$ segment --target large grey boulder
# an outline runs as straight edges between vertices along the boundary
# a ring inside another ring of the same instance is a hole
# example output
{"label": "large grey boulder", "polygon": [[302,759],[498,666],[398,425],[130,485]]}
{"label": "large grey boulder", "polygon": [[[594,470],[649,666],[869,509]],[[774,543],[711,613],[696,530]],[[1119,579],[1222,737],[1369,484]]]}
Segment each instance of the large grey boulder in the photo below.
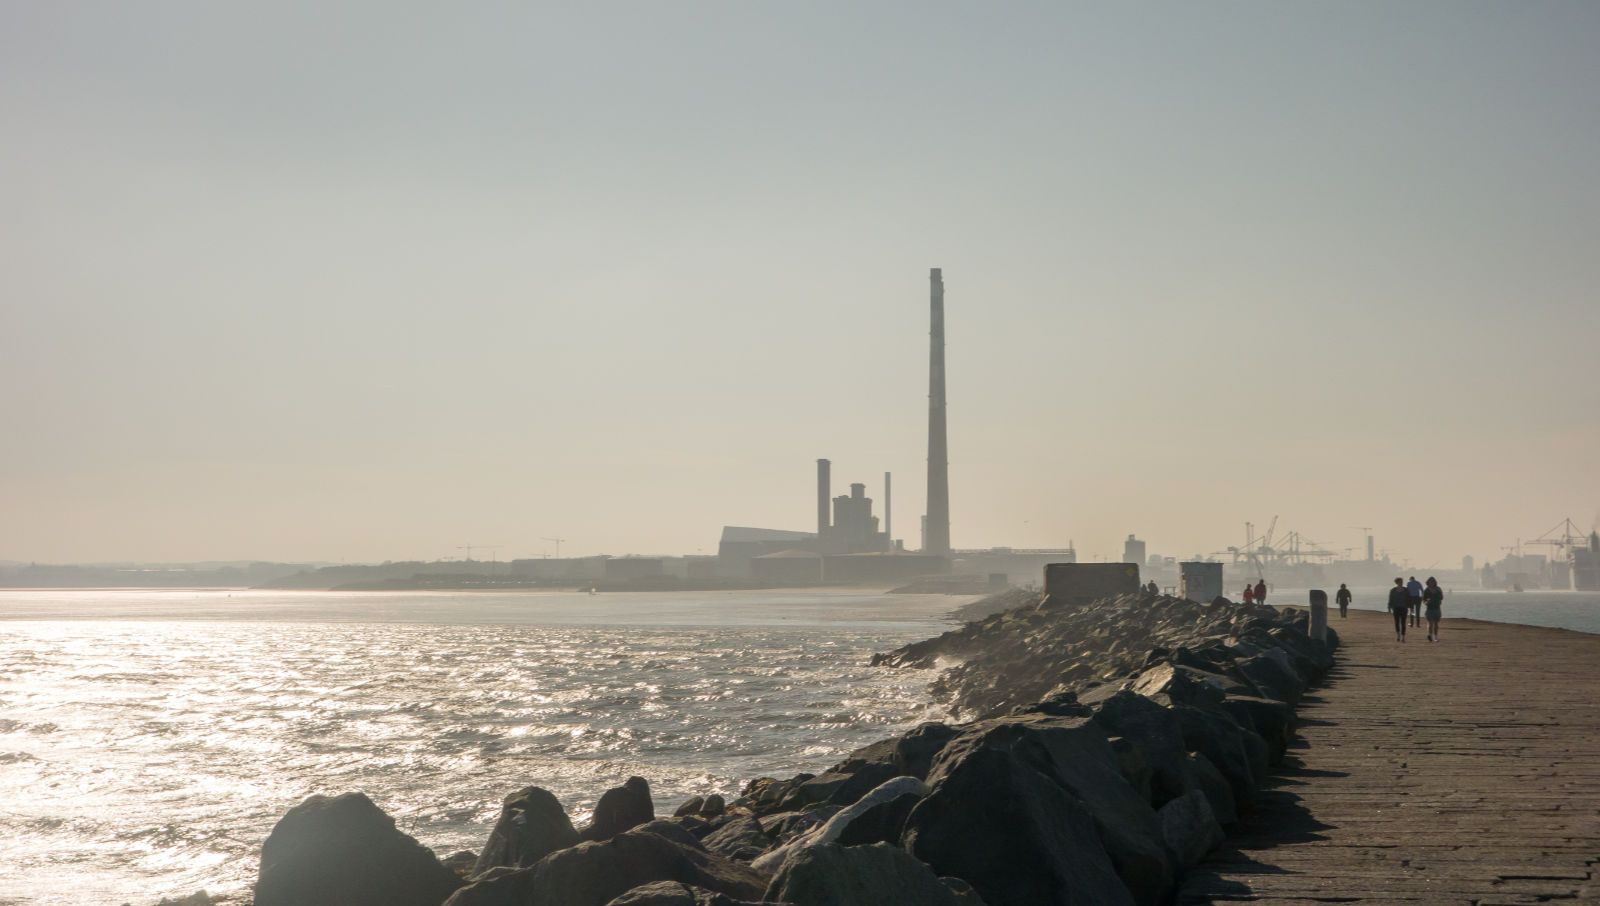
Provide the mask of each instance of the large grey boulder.
{"label": "large grey boulder", "polygon": [[701,839],[705,848],[730,858],[748,862],[771,848],[775,842],[764,832],[761,822],[752,815],[735,816]]}
{"label": "large grey boulder", "polygon": [[1246,736],[1255,736],[1241,728],[1233,718],[1224,713],[1173,703],[1170,710],[1178,717],[1185,744],[1189,750],[1203,754],[1227,780],[1237,807],[1241,811],[1254,802],[1258,785],[1267,775],[1265,742],[1255,737],[1261,756],[1259,768],[1255,765],[1252,749],[1247,747]]}
{"label": "large grey boulder", "polygon": [[732,804],[747,808],[756,814],[763,816],[788,810],[797,810],[798,807],[780,807],[781,804],[791,800],[791,794],[803,784],[817,776],[809,773],[802,773],[786,780],[769,777],[759,777],[747,783],[740,797]]}
{"label": "large grey boulder", "polygon": [[809,847],[785,863],[766,891],[766,899],[804,906],[959,906],[962,902],[952,888],[941,881],[930,868],[901,849],[884,843],[850,848],[826,843]]}
{"label": "large grey boulder", "polygon": [[525,867],[534,864],[551,852],[578,844],[579,837],[564,809],[553,794],[537,786],[529,786],[507,797],[503,802],[500,815],[472,871],[475,876],[498,866]]}
{"label": "large grey boulder", "polygon": [[254,902],[259,906],[437,906],[462,884],[460,878],[439,862],[434,853],[397,829],[393,820],[362,793],[349,793],[334,797],[315,795],[289,810],[272,830],[263,846]]}
{"label": "large grey boulder", "polygon": [[1102,844],[1093,816],[1084,804],[1026,761],[996,747],[975,747],[935,767],[936,780],[929,796],[916,806],[908,818],[901,844],[940,875],[957,877],[970,883],[989,906],[1133,906],[1133,898],[1117,875]]}
{"label": "large grey boulder", "polygon": [[[1097,699],[1093,719],[1110,733],[1123,738],[1139,748],[1151,770],[1150,782],[1151,804],[1156,807],[1196,787],[1179,718],[1172,710],[1144,696],[1124,689]],[[1228,813],[1233,813],[1231,792],[1228,796]]]}
{"label": "large grey boulder", "polygon": [[903,833],[907,818],[918,802],[924,797],[926,793],[904,793],[888,799],[875,802],[857,814],[837,837],[836,842],[842,846],[859,846],[882,842],[897,844]]}
{"label": "large grey boulder", "polygon": [[1231,716],[1243,727],[1252,730],[1267,743],[1271,765],[1277,765],[1281,762],[1294,736],[1294,710],[1283,702],[1260,697],[1231,695],[1222,702],[1222,709]]}
{"label": "large grey boulder", "polygon": [[635,831],[643,833],[654,833],[680,845],[694,849],[707,850],[706,846],[685,823],[691,819],[673,818],[675,819],[656,819],[638,826]]}
{"label": "large grey boulder", "polygon": [[855,802],[837,812],[821,825],[802,835],[792,838],[776,849],[762,855],[752,863],[756,869],[764,872],[777,873],[790,856],[808,847],[837,841],[861,820],[879,806],[907,796],[919,798],[928,794],[928,786],[915,777],[901,776],[889,780]]}
{"label": "large grey boulder", "polygon": [[1113,752],[1116,758],[1117,767],[1124,779],[1143,801],[1154,806],[1153,782],[1154,776],[1154,769],[1143,746],[1131,739],[1122,736],[1112,735],[1109,740]]}
{"label": "large grey boulder", "polygon": [[648,783],[644,778],[635,776],[627,779],[623,786],[609,789],[599,799],[590,822],[579,834],[582,839],[588,841],[602,841],[655,819],[654,808]]}
{"label": "large grey boulder", "polygon": [[1191,774],[1199,790],[1205,795],[1218,822],[1225,827],[1237,821],[1239,812],[1231,787],[1227,780],[1210,760],[1203,753],[1193,752],[1186,756],[1190,766]]}
{"label": "large grey boulder", "polygon": [[1102,844],[1116,872],[1138,904],[1148,906],[1166,902],[1174,875],[1155,812],[1146,798],[1124,779],[1115,753],[1102,726],[1087,717],[1048,717],[1040,715],[1022,715],[978,723],[947,746],[929,775],[936,784],[943,770],[966,752],[987,748],[1002,751],[1027,762],[1083,804],[1094,820]]}
{"label": "large grey boulder", "polygon": [[766,877],[741,864],[641,828],[624,832],[605,842],[587,842],[551,854],[532,867],[514,870],[498,868],[455,893],[445,906],[602,906],[632,889],[658,881],[674,881],[744,900],[758,899],[766,885]]}
{"label": "large grey boulder", "polygon": [[1131,691],[1149,697],[1165,694],[1175,701],[1198,707],[1215,707],[1229,694],[1254,695],[1257,690],[1228,676],[1171,663],[1162,663],[1143,671],[1131,684]]}
{"label": "large grey boulder", "polygon": [[1199,864],[1209,852],[1224,840],[1224,832],[1212,813],[1206,796],[1200,790],[1194,790],[1165,804],[1157,813],[1164,842],[1180,867],[1187,868]]}
{"label": "large grey boulder", "polygon": [[1290,704],[1296,704],[1306,685],[1295,672],[1281,649],[1269,649],[1261,653],[1238,661],[1238,668],[1264,696]]}
{"label": "large grey boulder", "polygon": [[802,811],[773,813],[762,816],[761,821],[764,832],[775,841],[784,843],[810,832],[823,824],[841,809],[835,806],[823,806]]}
{"label": "large grey boulder", "polygon": [[934,758],[942,747],[961,732],[956,728],[939,722],[926,722],[898,737],[894,737],[871,744],[855,751],[844,761],[830,769],[830,773],[854,774],[871,764],[885,764],[891,766],[896,772],[885,777],[901,774],[925,779]]}

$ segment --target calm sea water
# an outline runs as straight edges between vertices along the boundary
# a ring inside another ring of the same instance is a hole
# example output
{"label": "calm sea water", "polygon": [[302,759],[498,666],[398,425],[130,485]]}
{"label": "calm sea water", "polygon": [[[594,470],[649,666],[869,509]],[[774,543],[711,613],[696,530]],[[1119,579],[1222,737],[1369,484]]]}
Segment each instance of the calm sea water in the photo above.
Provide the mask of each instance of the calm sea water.
{"label": "calm sea water", "polygon": [[442,854],[481,846],[505,794],[532,783],[549,788],[581,820],[602,791],[635,773],[650,779],[661,812],[696,794],[735,794],[748,778],[824,768],[854,748],[941,713],[926,704],[927,673],[868,668],[869,654],[945,630],[942,615],[968,599],[812,591],[601,595],[170,591],[0,591],[0,904],[152,904],[164,895],[243,892],[253,880],[260,843],[283,812],[309,794],[364,790],[412,834]]}

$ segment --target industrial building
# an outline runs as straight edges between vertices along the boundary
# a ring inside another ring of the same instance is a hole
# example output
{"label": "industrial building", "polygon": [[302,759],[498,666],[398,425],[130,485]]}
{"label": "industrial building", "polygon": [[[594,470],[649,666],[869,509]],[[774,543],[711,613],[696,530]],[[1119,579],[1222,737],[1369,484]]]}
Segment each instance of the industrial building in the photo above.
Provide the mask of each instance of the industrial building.
{"label": "industrial building", "polygon": [[[865,485],[860,483],[850,484],[850,494],[831,497],[830,475],[831,463],[826,459],[818,459],[817,466],[818,552],[824,554],[882,553],[891,550],[888,532],[878,530],[879,520],[872,512],[872,499],[865,496]],[[887,472],[885,476],[886,485],[891,480]]]}
{"label": "industrial building", "polygon": [[725,525],[719,545],[717,570],[722,576],[754,578],[771,581],[863,581],[890,580],[946,571],[950,552],[947,436],[945,408],[943,285],[941,269],[930,269],[930,379],[928,446],[928,513],[923,516],[924,548],[920,557],[903,553],[892,536],[892,474],[884,472],[883,516],[881,523],[863,483],[850,483],[848,494],[832,495],[830,459],[816,460],[816,531],[805,532]]}
{"label": "industrial building", "polygon": [[753,559],[790,550],[815,551],[816,537],[815,533],[737,526],[724,526],[719,543],[717,559],[720,573],[727,576],[751,576],[750,564]]}
{"label": "industrial building", "polygon": [[946,401],[944,287],[941,268],[929,271],[929,397],[927,449],[927,508],[920,519],[922,540],[920,553],[908,553],[892,534],[892,474],[884,473],[881,523],[863,483],[850,483],[848,494],[833,495],[830,459],[816,460],[816,526],[813,532],[730,526],[723,527],[717,558],[717,573],[722,577],[795,584],[864,582],[889,582],[947,573],[1004,577],[1013,585],[1034,584],[1047,564],[1076,563],[1077,555],[1073,547],[1033,550],[993,549],[954,551],[951,545]]}
{"label": "industrial building", "polygon": [[1587,547],[1574,548],[1571,552],[1571,558],[1573,589],[1581,591],[1600,591],[1600,531],[1590,533]]}

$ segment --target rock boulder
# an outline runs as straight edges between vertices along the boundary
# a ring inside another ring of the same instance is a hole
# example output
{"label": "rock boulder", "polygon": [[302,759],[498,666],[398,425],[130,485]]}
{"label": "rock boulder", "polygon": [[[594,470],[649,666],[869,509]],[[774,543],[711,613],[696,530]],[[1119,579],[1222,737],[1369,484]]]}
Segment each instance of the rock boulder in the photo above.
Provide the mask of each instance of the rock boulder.
{"label": "rock boulder", "polygon": [[766,891],[766,899],[803,906],[959,906],[962,902],[952,888],[941,881],[929,867],[899,848],[885,843],[848,848],[828,843],[809,847],[788,860]]}
{"label": "rock boulder", "polygon": [[334,797],[314,795],[292,809],[278,822],[263,845],[254,901],[257,906],[437,906],[462,884],[461,879],[438,860],[434,853],[397,829],[393,820],[362,793],[349,793]]}
{"label": "rock boulder", "polygon": [[524,867],[534,864],[550,853],[577,844],[579,837],[564,809],[553,794],[537,786],[529,786],[504,799],[500,815],[471,873],[477,875],[497,866]]}
{"label": "rock boulder", "polygon": [[603,841],[654,819],[654,808],[648,782],[643,778],[635,776],[627,779],[623,786],[609,789],[600,797],[589,825],[580,832],[580,837],[586,841]]}

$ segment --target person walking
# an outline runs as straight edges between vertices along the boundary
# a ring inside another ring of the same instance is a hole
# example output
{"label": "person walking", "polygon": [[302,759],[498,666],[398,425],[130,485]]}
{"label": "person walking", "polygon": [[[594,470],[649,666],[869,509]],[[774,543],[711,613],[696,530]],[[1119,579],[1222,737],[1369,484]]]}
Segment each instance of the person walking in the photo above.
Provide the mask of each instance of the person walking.
{"label": "person walking", "polygon": [[1416,627],[1421,625],[1421,617],[1423,586],[1413,575],[1405,586],[1407,593],[1412,616],[1411,625]]}
{"label": "person walking", "polygon": [[1410,605],[1409,595],[1402,579],[1397,577],[1394,581],[1394,587],[1389,590],[1388,608],[1394,616],[1397,642],[1404,642]]}
{"label": "person walking", "polygon": [[1263,579],[1258,580],[1254,588],[1256,602],[1260,604],[1266,604],[1267,592],[1267,586]]}
{"label": "person walking", "polygon": [[1341,619],[1347,618],[1348,608],[1352,601],[1352,595],[1346,584],[1342,583],[1336,595],[1336,601],[1339,611]]}
{"label": "person walking", "polygon": [[1243,600],[1244,604],[1249,605],[1253,604],[1255,599],[1254,587],[1247,583],[1242,593]]}
{"label": "person walking", "polygon": [[1428,625],[1428,641],[1433,642],[1439,641],[1439,626],[1442,615],[1442,604],[1444,593],[1434,577],[1428,577],[1423,595],[1423,599],[1426,610],[1426,617]]}

